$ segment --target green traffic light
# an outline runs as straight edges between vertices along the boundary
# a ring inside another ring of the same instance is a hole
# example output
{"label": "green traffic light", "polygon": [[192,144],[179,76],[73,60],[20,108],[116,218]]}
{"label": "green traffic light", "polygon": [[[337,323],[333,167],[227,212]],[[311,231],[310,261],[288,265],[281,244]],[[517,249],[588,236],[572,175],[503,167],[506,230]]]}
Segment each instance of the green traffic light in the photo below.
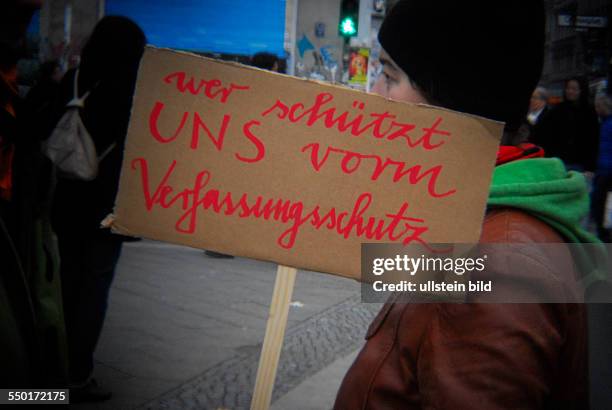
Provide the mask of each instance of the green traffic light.
{"label": "green traffic light", "polygon": [[340,28],[341,34],[344,35],[350,36],[355,35],[357,31],[355,21],[350,17],[346,17],[341,21]]}

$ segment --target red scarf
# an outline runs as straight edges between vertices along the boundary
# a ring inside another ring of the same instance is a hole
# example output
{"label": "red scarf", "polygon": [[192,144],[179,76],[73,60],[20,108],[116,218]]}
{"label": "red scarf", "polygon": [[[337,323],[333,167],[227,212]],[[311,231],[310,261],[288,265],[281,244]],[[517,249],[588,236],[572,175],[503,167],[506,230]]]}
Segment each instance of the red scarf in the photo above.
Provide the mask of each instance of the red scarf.
{"label": "red scarf", "polygon": [[544,157],[544,150],[540,147],[530,143],[522,143],[516,146],[500,146],[497,155],[496,166],[500,165],[517,160],[532,158],[537,158]]}

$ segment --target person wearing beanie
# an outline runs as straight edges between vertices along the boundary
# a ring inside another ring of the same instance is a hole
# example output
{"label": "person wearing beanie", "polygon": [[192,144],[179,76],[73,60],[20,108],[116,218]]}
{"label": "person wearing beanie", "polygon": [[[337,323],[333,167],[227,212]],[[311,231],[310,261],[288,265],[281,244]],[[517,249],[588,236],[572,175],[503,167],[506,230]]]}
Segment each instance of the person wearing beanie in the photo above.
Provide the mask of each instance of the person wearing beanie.
{"label": "person wearing beanie", "polygon": [[[542,2],[535,0],[496,2],[485,0],[401,0],[388,12],[379,33],[383,71],[372,91],[393,100],[434,105],[505,122],[505,131],[492,181],[480,243],[533,244],[534,259],[521,254],[510,254],[509,262],[495,267],[495,275],[520,278],[530,286],[547,281],[529,276],[536,260],[536,274],[558,276],[572,261],[566,244],[561,247],[567,257],[563,261],[544,253],[535,245],[543,243],[598,243],[597,239],[579,226],[588,211],[588,191],[582,174],[567,171],[559,159],[543,158],[543,151],[535,145],[505,146],[503,141],[510,141],[525,117],[532,93],[538,82],[542,70],[545,14]],[[337,395],[334,409],[416,409],[589,408],[586,311],[584,304],[495,304],[393,303],[385,304],[368,329],[364,346],[345,376]],[[586,268],[571,271],[575,280],[596,281],[602,273]],[[562,301],[562,289],[542,289]],[[468,301],[478,302],[477,295]]]}

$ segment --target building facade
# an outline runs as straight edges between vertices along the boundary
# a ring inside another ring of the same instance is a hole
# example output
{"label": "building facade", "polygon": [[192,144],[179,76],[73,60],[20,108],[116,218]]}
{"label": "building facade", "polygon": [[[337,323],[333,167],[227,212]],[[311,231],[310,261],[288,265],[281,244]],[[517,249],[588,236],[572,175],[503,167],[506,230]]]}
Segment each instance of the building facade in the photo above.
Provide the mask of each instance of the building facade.
{"label": "building facade", "polygon": [[545,60],[541,82],[550,88],[554,95],[561,96],[564,79],[574,76],[586,76],[593,86],[601,86],[610,75],[610,49],[612,45],[609,24],[611,19],[612,3],[608,0],[546,0],[546,23]]}

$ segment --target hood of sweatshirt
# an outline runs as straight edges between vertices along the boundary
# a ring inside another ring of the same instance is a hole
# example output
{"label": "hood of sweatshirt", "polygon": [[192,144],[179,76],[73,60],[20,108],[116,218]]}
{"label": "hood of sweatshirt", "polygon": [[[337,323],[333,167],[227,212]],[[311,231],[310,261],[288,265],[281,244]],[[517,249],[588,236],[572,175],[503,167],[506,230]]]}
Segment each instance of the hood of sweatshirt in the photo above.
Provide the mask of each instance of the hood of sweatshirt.
{"label": "hood of sweatshirt", "polygon": [[595,244],[588,246],[572,246],[578,250],[575,255],[584,275],[585,287],[593,282],[607,277],[607,273],[595,267],[606,267],[607,261],[606,249],[596,236],[582,228],[582,221],[589,213],[589,195],[586,181],[582,174],[572,171],[567,171],[562,161],[556,158],[533,158],[514,161],[497,166],[494,171],[488,201],[488,207],[508,207],[520,209],[540,219],[558,231],[569,243],[582,244]]}

